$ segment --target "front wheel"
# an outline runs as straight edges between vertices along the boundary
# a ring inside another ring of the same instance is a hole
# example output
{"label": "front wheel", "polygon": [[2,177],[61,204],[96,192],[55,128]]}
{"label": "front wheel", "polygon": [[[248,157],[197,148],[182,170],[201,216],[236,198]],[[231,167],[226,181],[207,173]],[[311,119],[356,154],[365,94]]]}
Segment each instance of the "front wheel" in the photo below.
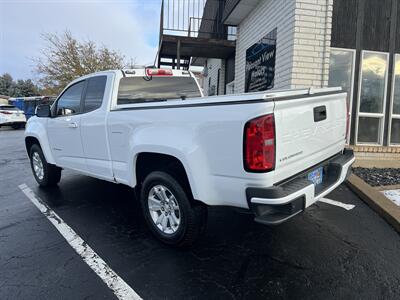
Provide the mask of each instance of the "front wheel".
{"label": "front wheel", "polygon": [[60,181],[61,177],[61,168],[58,167],[51,164],[48,164],[39,145],[35,144],[30,148],[30,159],[32,171],[36,181],[40,186],[44,187],[56,185]]}
{"label": "front wheel", "polygon": [[207,218],[207,209],[205,205],[201,203],[196,203],[192,200],[189,192],[173,177],[166,172],[156,171],[149,174],[143,182],[140,199],[142,208],[146,222],[155,237],[167,244],[179,247],[183,247],[192,245],[204,230]]}

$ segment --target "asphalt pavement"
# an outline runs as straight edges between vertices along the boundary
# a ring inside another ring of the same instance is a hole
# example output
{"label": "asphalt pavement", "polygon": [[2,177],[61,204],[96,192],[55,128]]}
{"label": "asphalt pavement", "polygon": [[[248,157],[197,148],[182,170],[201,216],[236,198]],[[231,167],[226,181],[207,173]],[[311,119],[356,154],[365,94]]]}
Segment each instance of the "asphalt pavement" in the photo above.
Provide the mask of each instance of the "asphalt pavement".
{"label": "asphalt pavement", "polygon": [[355,206],[350,210],[326,203],[317,203],[292,220],[278,227],[267,227],[253,222],[252,216],[222,207],[210,208],[207,233],[192,249],[178,250],[165,246],[154,239],[146,227],[133,193],[130,188],[79,175],[69,171],[63,171],[62,179],[58,187],[50,189],[39,189],[33,178],[25,151],[22,130],[17,131],[1,128],[0,133],[0,299],[116,299],[115,294],[83,260],[50,222],[20,190],[19,185],[25,184],[53,210],[143,299],[378,299],[400,299],[400,236],[380,217],[367,206],[343,184],[326,198]]}

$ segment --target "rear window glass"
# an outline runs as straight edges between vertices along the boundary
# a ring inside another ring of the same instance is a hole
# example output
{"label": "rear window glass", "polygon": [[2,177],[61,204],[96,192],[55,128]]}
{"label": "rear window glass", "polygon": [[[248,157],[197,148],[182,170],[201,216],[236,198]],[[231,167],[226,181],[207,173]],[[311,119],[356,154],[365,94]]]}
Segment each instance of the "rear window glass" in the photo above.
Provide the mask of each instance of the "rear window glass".
{"label": "rear window glass", "polygon": [[17,107],[13,106],[0,106],[0,110],[11,111],[19,111],[19,109]]}
{"label": "rear window glass", "polygon": [[120,80],[117,104],[121,105],[124,104],[141,103],[157,101],[164,101],[172,99],[183,99],[197,97],[201,96],[199,89],[194,79],[190,77],[167,77],[169,76],[157,77],[154,76],[150,78],[136,77],[125,77]]}

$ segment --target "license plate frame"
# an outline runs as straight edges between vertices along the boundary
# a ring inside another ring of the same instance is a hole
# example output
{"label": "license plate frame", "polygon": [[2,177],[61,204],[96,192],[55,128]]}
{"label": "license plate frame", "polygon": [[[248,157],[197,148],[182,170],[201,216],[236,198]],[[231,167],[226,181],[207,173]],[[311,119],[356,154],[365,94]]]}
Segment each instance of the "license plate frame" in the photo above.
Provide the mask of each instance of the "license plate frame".
{"label": "license plate frame", "polygon": [[324,168],[323,167],[319,167],[315,169],[307,174],[307,179],[311,182],[316,186],[322,184],[323,180],[323,172]]}

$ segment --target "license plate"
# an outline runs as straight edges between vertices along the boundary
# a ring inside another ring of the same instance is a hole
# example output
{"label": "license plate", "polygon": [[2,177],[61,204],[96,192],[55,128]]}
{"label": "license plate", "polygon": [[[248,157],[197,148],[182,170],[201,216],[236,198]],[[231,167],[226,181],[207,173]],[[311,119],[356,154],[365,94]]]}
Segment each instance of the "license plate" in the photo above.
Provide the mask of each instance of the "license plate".
{"label": "license plate", "polygon": [[312,182],[315,185],[321,184],[323,179],[323,167],[319,167],[308,174],[308,180]]}

